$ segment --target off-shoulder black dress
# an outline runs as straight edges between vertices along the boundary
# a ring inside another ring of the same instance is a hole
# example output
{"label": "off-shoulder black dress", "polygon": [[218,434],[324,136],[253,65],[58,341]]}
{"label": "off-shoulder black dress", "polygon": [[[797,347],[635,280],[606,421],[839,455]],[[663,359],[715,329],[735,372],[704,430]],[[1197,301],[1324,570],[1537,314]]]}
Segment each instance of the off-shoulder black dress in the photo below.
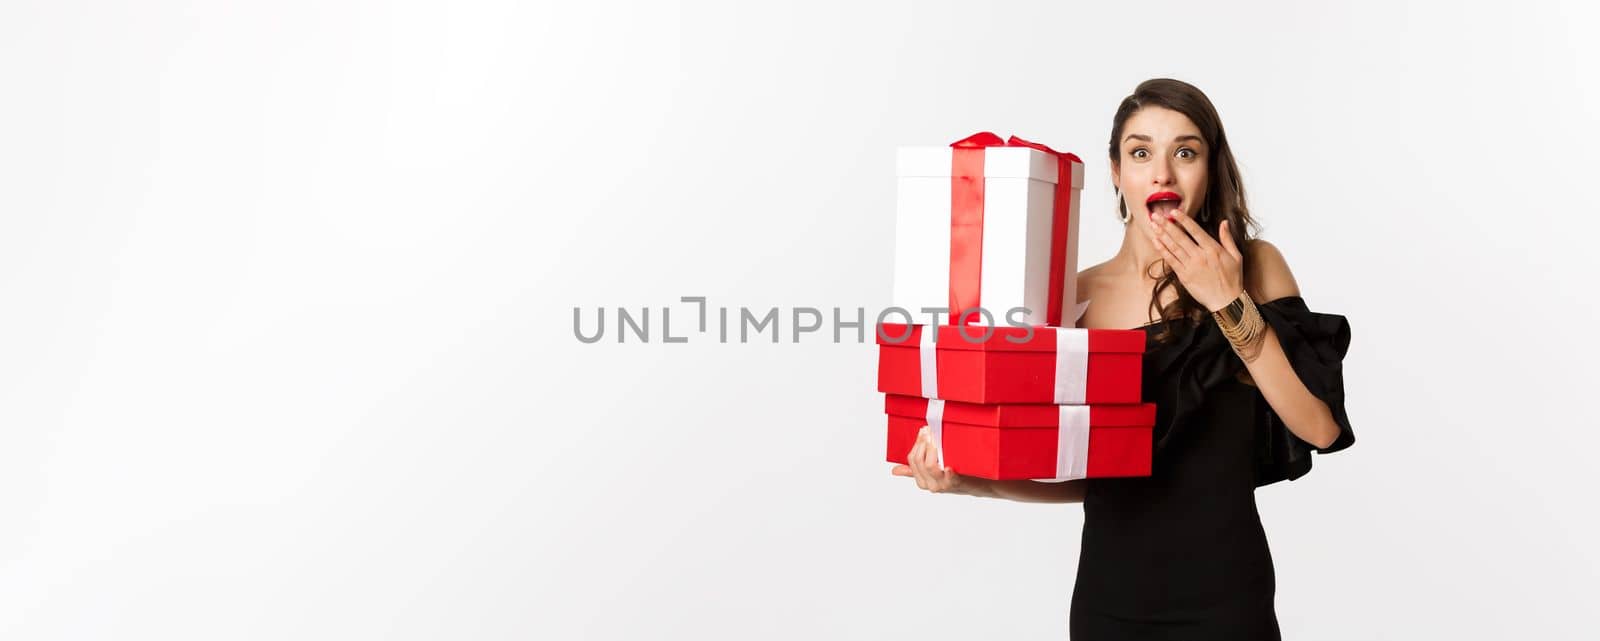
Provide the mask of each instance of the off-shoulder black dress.
{"label": "off-shoulder black dress", "polygon": [[[1317,449],[1290,433],[1256,388],[1236,379],[1245,368],[1213,321],[1191,326],[1181,320],[1146,326],[1149,338],[1143,373],[1144,399],[1158,405],[1150,477],[1087,480],[1080,560],[1071,604],[1070,635],[1074,641],[1162,639],[1243,641],[1280,638],[1274,607],[1275,577],[1271,556],[1254,500],[1255,487],[1305,475],[1311,468],[1311,452],[1330,453],[1349,447],[1355,440],[1345,411],[1341,363],[1349,344],[1350,330],[1345,317],[1311,312],[1301,297],[1287,297],[1257,305],[1266,322],[1271,325],[1296,373],[1313,394],[1327,403],[1342,432],[1328,448]],[[1154,336],[1163,328],[1171,328],[1175,338],[1163,344]]]}

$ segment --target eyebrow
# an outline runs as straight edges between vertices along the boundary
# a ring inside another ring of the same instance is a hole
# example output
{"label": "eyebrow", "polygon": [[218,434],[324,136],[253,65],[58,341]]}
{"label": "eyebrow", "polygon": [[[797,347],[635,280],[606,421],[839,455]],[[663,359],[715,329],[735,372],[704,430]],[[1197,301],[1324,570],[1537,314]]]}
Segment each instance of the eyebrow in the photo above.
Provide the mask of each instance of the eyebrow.
{"label": "eyebrow", "polygon": [[[1190,140],[1203,144],[1205,143],[1199,136],[1191,135],[1182,135],[1174,138],[1174,142]],[[1130,134],[1123,140],[1125,142],[1130,139],[1134,139],[1150,143],[1153,139],[1149,136],[1140,134]]]}

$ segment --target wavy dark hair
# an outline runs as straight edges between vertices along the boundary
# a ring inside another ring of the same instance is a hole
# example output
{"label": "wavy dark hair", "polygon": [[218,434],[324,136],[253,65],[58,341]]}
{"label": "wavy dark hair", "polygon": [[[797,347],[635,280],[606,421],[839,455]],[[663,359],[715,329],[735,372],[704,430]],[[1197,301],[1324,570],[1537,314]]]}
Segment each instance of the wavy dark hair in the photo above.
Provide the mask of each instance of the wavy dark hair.
{"label": "wavy dark hair", "polygon": [[[1174,79],[1158,78],[1144,81],[1120,103],[1114,117],[1109,144],[1109,157],[1114,166],[1120,166],[1120,143],[1126,123],[1134,114],[1146,107],[1161,107],[1181,113],[1197,126],[1208,150],[1206,193],[1201,209],[1193,214],[1195,221],[1216,239],[1221,220],[1228,220],[1230,233],[1243,254],[1249,240],[1260,227],[1250,216],[1239,171],[1229,145],[1218,113],[1206,95],[1193,85]],[[1162,321],[1188,319],[1192,324],[1208,317],[1210,312],[1189,294],[1170,267],[1165,267],[1152,290],[1149,310]],[[1163,307],[1159,303],[1162,292],[1170,287],[1179,294],[1175,300]],[[1158,340],[1168,340],[1173,333],[1170,327],[1158,334]],[[1128,217],[1126,203],[1119,199],[1119,216]],[[1160,263],[1159,259],[1144,267],[1148,275]],[[1249,273],[1248,254],[1242,267]]]}

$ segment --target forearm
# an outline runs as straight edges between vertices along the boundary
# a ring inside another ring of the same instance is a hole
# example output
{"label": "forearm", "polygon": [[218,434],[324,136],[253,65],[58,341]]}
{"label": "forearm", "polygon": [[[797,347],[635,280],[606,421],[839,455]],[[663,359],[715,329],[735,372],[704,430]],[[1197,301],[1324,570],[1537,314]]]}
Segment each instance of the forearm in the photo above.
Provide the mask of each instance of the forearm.
{"label": "forearm", "polygon": [[971,477],[964,477],[965,489],[964,493],[975,496],[1033,503],[1063,503],[1082,502],[1084,495],[1084,481],[1080,479],[1062,482],[1042,482],[1030,480],[1014,480],[1000,481]]}
{"label": "forearm", "polygon": [[1326,404],[1310,392],[1293,369],[1275,332],[1269,326],[1252,359],[1242,355],[1251,378],[1273,410],[1296,436],[1319,448],[1328,447],[1338,435],[1339,428]]}

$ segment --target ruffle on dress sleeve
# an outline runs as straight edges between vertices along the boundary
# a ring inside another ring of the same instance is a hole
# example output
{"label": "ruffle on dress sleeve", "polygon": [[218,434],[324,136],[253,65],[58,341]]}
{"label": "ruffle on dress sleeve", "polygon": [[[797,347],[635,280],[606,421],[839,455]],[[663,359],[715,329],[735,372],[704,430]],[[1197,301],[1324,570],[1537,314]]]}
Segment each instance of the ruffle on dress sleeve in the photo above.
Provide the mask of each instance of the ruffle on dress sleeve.
{"label": "ruffle on dress sleeve", "polygon": [[[1341,432],[1327,448],[1316,448],[1292,433],[1256,390],[1258,410],[1255,417],[1257,436],[1258,487],[1286,479],[1298,479],[1311,469],[1311,451],[1326,454],[1345,449],[1355,442],[1344,404],[1342,361],[1350,342],[1350,327],[1344,316],[1312,312],[1301,297],[1292,295],[1256,305],[1263,318],[1273,329],[1294,371],[1312,394],[1327,404]],[[1172,341],[1154,350],[1147,362],[1147,390],[1152,378],[1172,391],[1165,408],[1159,408],[1155,449],[1159,451],[1184,432],[1204,403],[1208,391],[1215,386],[1237,381],[1238,374],[1246,369],[1214,322],[1203,322],[1191,327],[1177,328]]]}

